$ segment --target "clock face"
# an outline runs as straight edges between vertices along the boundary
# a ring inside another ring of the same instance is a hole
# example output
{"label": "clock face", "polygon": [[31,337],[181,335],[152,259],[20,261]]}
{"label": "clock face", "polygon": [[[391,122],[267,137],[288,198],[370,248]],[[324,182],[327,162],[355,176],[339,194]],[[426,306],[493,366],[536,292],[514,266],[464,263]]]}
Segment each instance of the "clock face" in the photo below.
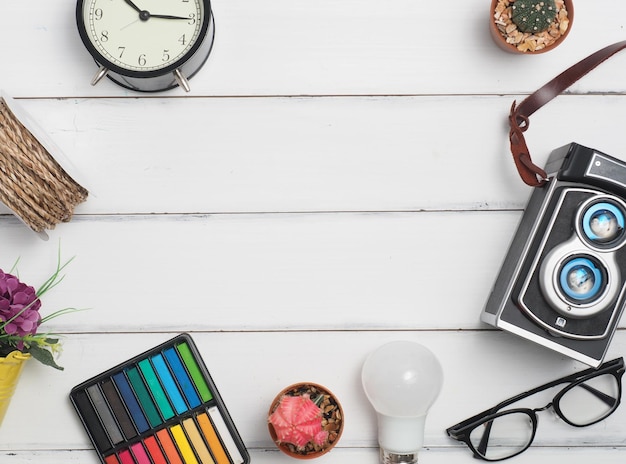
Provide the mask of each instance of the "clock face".
{"label": "clock face", "polygon": [[78,0],[83,2],[82,11],[82,19],[79,14],[79,29],[84,42],[99,63],[108,68],[129,76],[145,76],[166,73],[179,66],[190,57],[201,43],[209,22],[210,7],[204,7],[208,0]]}

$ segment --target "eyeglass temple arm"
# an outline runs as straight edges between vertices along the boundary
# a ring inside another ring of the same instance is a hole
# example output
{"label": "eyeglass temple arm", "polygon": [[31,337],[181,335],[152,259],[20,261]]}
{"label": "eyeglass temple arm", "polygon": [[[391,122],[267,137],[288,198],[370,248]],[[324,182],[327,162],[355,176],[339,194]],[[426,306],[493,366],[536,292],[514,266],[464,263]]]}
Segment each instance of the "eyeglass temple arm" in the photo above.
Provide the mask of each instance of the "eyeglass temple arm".
{"label": "eyeglass temple arm", "polygon": [[598,390],[585,383],[578,385],[591,393],[607,405],[612,407],[616,404],[617,399]]}
{"label": "eyeglass temple arm", "polygon": [[493,420],[492,420],[485,424],[485,429],[481,438],[481,440],[477,448],[477,450],[482,456],[486,456],[486,452],[489,439],[491,430],[492,428]]}

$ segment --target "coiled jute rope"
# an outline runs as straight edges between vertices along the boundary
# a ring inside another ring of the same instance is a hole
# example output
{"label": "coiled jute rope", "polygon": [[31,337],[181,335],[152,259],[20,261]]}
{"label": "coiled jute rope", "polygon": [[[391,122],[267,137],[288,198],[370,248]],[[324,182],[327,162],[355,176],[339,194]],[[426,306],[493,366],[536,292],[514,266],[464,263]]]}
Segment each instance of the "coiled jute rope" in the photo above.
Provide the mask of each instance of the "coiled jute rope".
{"label": "coiled jute rope", "polygon": [[73,215],[75,207],[87,199],[88,191],[71,178],[67,173],[24,125],[18,120],[2,98],[0,98],[0,200],[36,232],[41,232],[45,229],[52,229],[60,222],[68,222]]}

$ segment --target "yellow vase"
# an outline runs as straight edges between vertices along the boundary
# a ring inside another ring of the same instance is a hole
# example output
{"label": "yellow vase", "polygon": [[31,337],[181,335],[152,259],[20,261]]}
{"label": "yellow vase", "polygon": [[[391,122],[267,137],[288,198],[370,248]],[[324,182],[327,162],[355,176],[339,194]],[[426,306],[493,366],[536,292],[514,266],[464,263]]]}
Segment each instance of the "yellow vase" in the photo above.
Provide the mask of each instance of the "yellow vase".
{"label": "yellow vase", "polygon": [[0,358],[0,425],[1,425],[18,382],[21,372],[26,360],[30,359],[30,354],[25,354],[18,351],[13,351],[4,358]]}

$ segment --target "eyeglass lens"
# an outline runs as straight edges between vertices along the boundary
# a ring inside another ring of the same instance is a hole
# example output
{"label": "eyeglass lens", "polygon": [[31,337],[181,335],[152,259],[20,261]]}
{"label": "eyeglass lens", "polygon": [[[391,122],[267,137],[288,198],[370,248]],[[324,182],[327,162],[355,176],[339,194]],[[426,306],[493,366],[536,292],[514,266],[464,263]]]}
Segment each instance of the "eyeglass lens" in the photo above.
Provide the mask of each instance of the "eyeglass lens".
{"label": "eyeglass lens", "polygon": [[534,434],[534,427],[530,416],[524,412],[510,412],[499,416],[494,419],[479,425],[470,432],[469,439],[474,449],[483,457],[488,460],[496,460],[505,459],[521,452],[529,446]]}
{"label": "eyeglass lens", "polygon": [[[500,412],[498,416],[476,426],[469,434],[469,439],[475,451],[484,459],[496,461],[511,457],[525,450],[530,444],[534,435],[534,428],[531,411],[515,410]],[[585,381],[572,387],[564,393],[558,401],[558,406],[564,419],[574,425],[581,426],[589,425],[603,419],[612,413],[618,405],[619,391],[619,381],[612,374],[604,374]]]}
{"label": "eyeglass lens", "polygon": [[615,376],[609,374],[605,374],[587,380],[584,382],[576,385],[566,392],[559,400],[558,405],[563,417],[571,423],[578,426],[584,426],[589,425],[603,419],[615,410],[618,404],[619,392],[619,383]]}

